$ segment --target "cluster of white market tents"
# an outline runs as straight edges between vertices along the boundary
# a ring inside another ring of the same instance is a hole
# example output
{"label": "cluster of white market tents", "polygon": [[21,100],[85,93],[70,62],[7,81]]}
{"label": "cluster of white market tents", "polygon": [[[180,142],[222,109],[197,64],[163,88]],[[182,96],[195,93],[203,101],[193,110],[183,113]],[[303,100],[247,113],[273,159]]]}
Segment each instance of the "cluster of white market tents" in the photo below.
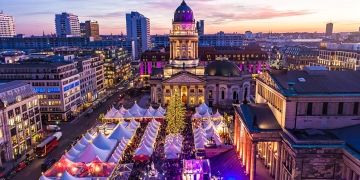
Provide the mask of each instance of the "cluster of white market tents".
{"label": "cluster of white market tents", "polygon": [[118,111],[117,109],[113,107],[105,114],[104,119],[107,120],[114,120],[133,119],[150,119],[150,120],[154,118],[157,119],[161,119],[165,118],[164,113],[165,115],[166,110],[160,106],[159,108],[155,109],[151,106],[147,109],[141,108],[135,101],[135,104],[129,109],[124,108],[123,105]]}
{"label": "cluster of white market tents", "polygon": [[101,133],[93,133],[87,132],[70,150],[65,153],[60,160],[56,163],[39,178],[41,179],[60,179],[64,180],[81,179],[108,179],[112,174],[117,165],[121,159],[123,152],[133,137],[137,128],[139,127],[139,122],[132,120],[129,122],[123,122],[118,124],[110,135],[107,137]]}
{"label": "cluster of white market tents", "polygon": [[167,159],[178,159],[180,154],[182,153],[182,147],[183,137],[180,135],[173,135],[169,134],[171,135],[166,136],[164,150],[166,160]]}
{"label": "cluster of white market tents", "polygon": [[199,150],[200,149],[204,149],[206,145],[211,144],[216,144],[216,146],[218,146],[222,144],[221,137],[220,139],[219,133],[223,128],[225,126],[224,121],[223,123],[224,118],[218,111],[214,114],[212,114],[212,109],[209,107],[204,103],[202,104],[196,108],[196,112],[192,115],[192,119],[195,120],[200,120],[198,126],[194,126],[193,129],[195,148],[195,149]]}
{"label": "cluster of white market tents", "polygon": [[222,115],[221,115],[218,110],[215,114],[212,113],[212,109],[209,107],[204,103],[194,109],[196,110],[195,114],[192,115],[192,119],[195,120],[199,119],[201,120],[205,120],[220,121],[224,119]]}
{"label": "cluster of white market tents", "polygon": [[159,132],[161,123],[153,119],[153,120],[149,122],[144,133],[144,134],[138,147],[135,151],[134,158],[135,160],[144,161],[149,159],[153,152],[154,148],[154,146],[158,133]]}

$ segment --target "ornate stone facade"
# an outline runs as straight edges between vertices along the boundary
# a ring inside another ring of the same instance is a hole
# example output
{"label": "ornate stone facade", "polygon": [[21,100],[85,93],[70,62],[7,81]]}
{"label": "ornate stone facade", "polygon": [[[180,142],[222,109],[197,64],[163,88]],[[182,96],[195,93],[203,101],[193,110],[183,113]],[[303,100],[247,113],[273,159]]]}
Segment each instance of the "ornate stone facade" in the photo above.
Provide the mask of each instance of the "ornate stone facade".
{"label": "ornate stone facade", "polygon": [[[191,8],[183,1],[181,5],[177,9],[174,14],[173,29],[170,34],[170,57],[169,64],[162,68],[163,72],[158,74],[153,73],[149,81],[151,88],[151,102],[166,105],[173,93],[180,93],[183,102],[188,106],[194,107],[205,102],[212,106],[229,107],[234,103],[238,103],[244,100],[244,96],[249,101],[250,91],[250,82],[251,76],[242,74],[236,65],[229,61],[214,62],[211,67],[206,67],[199,65],[198,52],[198,35],[195,26],[195,22]],[[206,72],[207,70],[210,74]]]}

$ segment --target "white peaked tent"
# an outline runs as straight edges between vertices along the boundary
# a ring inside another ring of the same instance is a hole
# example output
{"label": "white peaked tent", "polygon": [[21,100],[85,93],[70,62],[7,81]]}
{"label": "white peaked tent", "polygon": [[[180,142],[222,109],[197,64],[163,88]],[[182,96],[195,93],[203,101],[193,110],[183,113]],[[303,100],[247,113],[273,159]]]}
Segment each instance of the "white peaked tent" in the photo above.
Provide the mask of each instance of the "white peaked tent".
{"label": "white peaked tent", "polygon": [[204,103],[203,103],[197,107],[196,108],[196,113],[197,111],[200,115],[204,115],[207,111],[210,113],[212,113],[212,111],[210,107],[209,107]]}
{"label": "white peaked tent", "polygon": [[126,110],[123,116],[124,118],[128,119],[133,118],[133,116],[130,112],[128,109],[127,112]]}
{"label": "white peaked tent", "polygon": [[132,119],[127,127],[128,128],[131,130],[133,130],[133,131],[139,127],[140,123],[133,119]]}
{"label": "white peaked tent", "polygon": [[107,118],[111,119],[111,117],[112,119],[114,115],[117,111],[117,109],[112,106],[112,108],[106,113],[104,117]]}
{"label": "white peaked tent", "polygon": [[153,110],[155,111],[151,111],[150,109],[146,110],[145,114],[142,116],[146,118],[150,118],[154,117],[155,112],[157,111]]}
{"label": "white peaked tent", "polygon": [[217,111],[217,112],[210,117],[214,120],[223,120],[223,116],[220,114],[218,110]]}
{"label": "white peaked tent", "polygon": [[143,155],[148,156],[152,156],[150,155],[154,152],[153,151],[151,147],[148,147],[143,144],[140,145],[142,146],[140,146],[136,149],[135,154],[137,156]]}
{"label": "white peaked tent", "polygon": [[206,141],[207,141],[205,137],[202,137],[195,139],[195,149],[204,149],[205,147]]}
{"label": "white peaked tent", "polygon": [[156,109],[154,109],[151,105],[148,109],[149,112],[153,114],[155,113]]}
{"label": "white peaked tent", "polygon": [[124,117],[124,115],[119,112],[121,111],[116,111],[113,116],[112,118],[115,119],[123,119]]}
{"label": "white peaked tent", "polygon": [[119,111],[120,111],[121,114],[125,114],[127,110],[127,109],[124,108],[123,105],[122,105]]}
{"label": "white peaked tent", "polygon": [[142,108],[138,105],[136,101],[135,101],[134,105],[129,109],[130,113],[132,114],[141,113],[139,114],[144,114],[146,110]]}
{"label": "white peaked tent", "polygon": [[153,117],[158,118],[164,118],[165,117],[163,112],[158,110],[154,113]]}
{"label": "white peaked tent", "polygon": [[166,112],[166,110],[160,105],[158,109],[156,110],[158,111],[162,114],[165,114]]}
{"label": "white peaked tent", "polygon": [[91,143],[72,161],[77,162],[82,162],[87,163],[91,162],[97,158],[99,158],[101,161],[106,162],[106,161],[109,156],[111,151],[109,150],[107,150],[101,149],[97,147],[93,144]]}
{"label": "white peaked tent", "polygon": [[85,147],[90,143],[82,144],[81,141],[79,141],[71,148],[73,149],[77,149],[75,150],[82,151],[84,148],[85,150]]}
{"label": "white peaked tent", "polygon": [[177,159],[179,154],[182,152],[182,145],[183,137],[181,135],[177,135],[173,136],[174,135],[167,135],[166,138],[164,148],[165,157],[168,159]]}
{"label": "white peaked tent", "polygon": [[202,118],[205,119],[211,119],[211,115],[207,109],[205,113],[205,114],[202,115]]}
{"label": "white peaked tent", "polygon": [[133,135],[133,131],[131,131],[126,128],[120,123],[119,123],[115,128],[111,134],[110,134],[108,138],[111,139],[116,139],[118,141],[122,140],[123,138],[130,139]]}
{"label": "white peaked tent", "polygon": [[65,156],[70,157],[75,157],[77,156],[82,152],[78,150],[77,149],[73,147],[68,151],[66,152]]}
{"label": "white peaked tent", "polygon": [[201,119],[203,117],[198,113],[200,112],[196,112],[196,113],[192,115],[192,119]]}
{"label": "white peaked tent", "polygon": [[41,180],[54,180],[51,178],[46,177],[44,174],[38,179]]}
{"label": "white peaked tent", "polygon": [[92,135],[88,132],[87,133],[86,132],[84,136],[86,140],[91,141],[96,137]]}
{"label": "white peaked tent", "polygon": [[93,140],[92,144],[93,144],[97,147],[101,149],[108,150],[113,150],[115,148],[117,141],[118,140],[110,139],[106,138],[102,133],[99,133],[95,139]]}
{"label": "white peaked tent", "polygon": [[65,171],[61,177],[60,180],[91,180],[91,178],[81,178],[73,176],[69,173],[66,171]]}

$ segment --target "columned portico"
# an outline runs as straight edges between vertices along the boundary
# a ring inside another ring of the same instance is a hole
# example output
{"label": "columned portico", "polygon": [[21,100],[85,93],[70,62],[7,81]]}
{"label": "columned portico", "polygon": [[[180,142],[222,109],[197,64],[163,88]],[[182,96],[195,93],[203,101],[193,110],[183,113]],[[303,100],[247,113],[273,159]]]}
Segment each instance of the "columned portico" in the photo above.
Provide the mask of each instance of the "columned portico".
{"label": "columned portico", "polygon": [[260,124],[263,123],[276,123],[275,118],[271,116],[268,122],[263,121],[260,111],[264,113],[263,109],[267,107],[262,106],[258,107],[251,105],[240,105],[243,107],[235,107],[236,113],[235,112],[234,131],[234,144],[240,160],[242,164],[245,168],[245,173],[249,176],[250,180],[256,180],[256,164],[258,160],[267,168],[270,173],[270,176],[275,177],[280,170],[280,157],[282,153],[279,152],[281,146],[280,127],[278,124],[274,126],[267,126],[271,124]]}

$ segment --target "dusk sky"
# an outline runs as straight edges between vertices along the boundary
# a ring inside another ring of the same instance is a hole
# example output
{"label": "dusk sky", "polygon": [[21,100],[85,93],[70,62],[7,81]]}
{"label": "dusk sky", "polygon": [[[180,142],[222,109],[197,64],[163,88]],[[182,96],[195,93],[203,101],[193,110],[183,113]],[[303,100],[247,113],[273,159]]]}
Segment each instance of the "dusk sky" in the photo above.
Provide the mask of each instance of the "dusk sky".
{"label": "dusk sky", "polygon": [[[247,29],[256,32],[268,32],[271,30],[274,32],[323,32],[325,29],[325,24],[331,20],[334,24],[334,32],[354,31],[358,30],[360,23],[360,15],[359,10],[360,4],[360,0],[248,0],[187,0],[188,5],[194,10],[196,20],[205,19],[205,29],[206,33],[214,33],[222,30],[226,32],[235,32],[244,33]],[[168,33],[170,29],[174,11],[181,2],[181,0],[0,0],[0,10],[7,14],[14,16],[16,24],[16,29],[17,33],[23,33],[27,35],[35,34],[40,35],[43,31],[47,34],[54,33],[55,29],[54,20],[56,13],[66,12],[73,13],[79,16],[80,21],[90,20],[97,20],[100,25],[100,34],[115,34],[126,33],[125,22],[125,13],[132,11],[137,11],[143,14],[151,20],[151,34],[161,34]]]}

